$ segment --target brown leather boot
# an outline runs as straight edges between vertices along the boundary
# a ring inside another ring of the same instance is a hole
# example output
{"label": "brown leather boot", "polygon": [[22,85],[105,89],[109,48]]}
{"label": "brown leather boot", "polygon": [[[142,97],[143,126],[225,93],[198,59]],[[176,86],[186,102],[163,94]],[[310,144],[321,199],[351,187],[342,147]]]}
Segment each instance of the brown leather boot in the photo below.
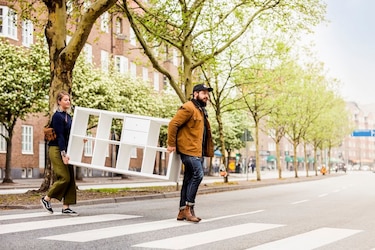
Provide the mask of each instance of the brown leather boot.
{"label": "brown leather boot", "polygon": [[185,220],[186,219],[185,214],[185,209],[180,209],[177,217],[177,220],[182,221],[180,220]]}
{"label": "brown leather boot", "polygon": [[194,206],[191,206],[191,214],[194,216],[200,221],[201,219],[202,218],[198,217],[195,215]]}
{"label": "brown leather boot", "polygon": [[196,222],[196,223],[200,221],[196,216],[192,215],[191,211],[192,209],[192,207],[187,205],[186,206],[184,212],[186,221]]}

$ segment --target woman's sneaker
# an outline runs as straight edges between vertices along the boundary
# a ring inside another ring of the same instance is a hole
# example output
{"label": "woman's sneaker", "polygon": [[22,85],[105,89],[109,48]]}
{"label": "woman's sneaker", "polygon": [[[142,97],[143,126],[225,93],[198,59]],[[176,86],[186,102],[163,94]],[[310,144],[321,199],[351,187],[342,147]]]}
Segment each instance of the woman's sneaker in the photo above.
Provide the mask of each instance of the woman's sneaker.
{"label": "woman's sneaker", "polygon": [[62,209],[62,213],[63,215],[78,216],[78,213],[74,211],[69,208],[65,208],[67,209]]}
{"label": "woman's sneaker", "polygon": [[41,198],[41,203],[44,209],[47,210],[48,213],[53,214],[53,210],[51,206],[51,203],[48,201],[44,199],[44,197]]}

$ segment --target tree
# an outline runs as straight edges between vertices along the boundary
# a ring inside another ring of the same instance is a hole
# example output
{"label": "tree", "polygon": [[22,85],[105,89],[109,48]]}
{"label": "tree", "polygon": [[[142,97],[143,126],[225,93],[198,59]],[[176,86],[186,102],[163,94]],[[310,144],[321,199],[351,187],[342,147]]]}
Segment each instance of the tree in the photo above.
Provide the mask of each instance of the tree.
{"label": "tree", "polygon": [[52,107],[53,107],[56,94],[61,90],[66,90],[71,94],[72,84],[72,75],[75,63],[90,33],[92,28],[98,17],[113,6],[118,0],[98,0],[92,3],[80,17],[78,24],[75,28],[70,41],[66,44],[66,37],[68,33],[67,12],[66,0],[43,0],[48,10],[48,19],[47,24],[45,27],[45,35],[49,50],[51,81],[49,92],[50,102],[50,113],[52,113]]}
{"label": "tree", "polygon": [[262,119],[271,114],[275,107],[275,103],[272,97],[276,92],[277,94],[276,88],[278,80],[275,76],[274,71],[266,68],[265,65],[254,65],[252,68],[242,69],[237,76],[236,82],[236,86],[243,101],[243,104],[246,108],[254,122],[254,131],[255,129],[254,137],[256,148],[256,163],[257,181],[261,181],[260,170],[260,166],[259,133]]}
{"label": "tree", "polygon": [[[224,51],[244,34],[257,20],[273,20],[274,25],[282,29],[308,29],[308,25],[315,25],[322,20],[325,10],[325,5],[319,0],[313,0],[307,1],[302,4],[296,0],[287,3],[277,0],[251,1],[210,1],[206,0],[198,1],[150,1],[147,5],[140,0],[123,1],[122,9],[127,17],[134,32],[144,52],[149,58],[154,68],[167,77],[171,86],[176,92],[182,102],[188,100],[193,88],[193,83],[200,80],[199,67]],[[182,67],[178,70],[181,74],[176,78],[165,66],[159,63],[156,51],[167,52],[164,48],[168,48],[168,51],[175,49],[181,54]]]}
{"label": "tree", "polygon": [[2,94],[0,96],[0,122],[7,132],[0,134],[6,140],[6,150],[5,175],[3,179],[3,183],[12,183],[11,173],[12,163],[11,165],[12,153],[12,141],[14,128],[18,119],[25,119],[28,114],[32,113],[41,112],[46,106],[46,98],[49,80],[48,69],[48,59],[43,56],[44,50],[40,43],[36,44],[29,49],[24,49],[11,45],[0,39],[0,90]]}
{"label": "tree", "polygon": [[296,62],[293,61],[283,60],[279,66],[275,68],[275,72],[278,78],[280,84],[277,88],[277,91],[274,92],[273,98],[275,103],[273,111],[268,116],[264,128],[266,133],[274,140],[276,148],[276,165],[278,172],[279,179],[283,178],[282,177],[282,171],[280,159],[280,144],[283,138],[285,138],[285,127],[291,111],[289,108],[290,99],[293,98],[293,92],[289,92],[287,85],[290,80],[294,78],[294,70],[296,67]]}
{"label": "tree", "polygon": [[289,83],[287,91],[293,92],[289,105],[290,111],[289,118],[286,122],[285,130],[288,140],[293,144],[293,165],[296,179],[298,177],[297,156],[297,147],[302,143],[313,123],[323,112],[326,112],[326,107],[329,107],[331,101],[328,94],[325,76],[321,74],[321,68],[314,65],[306,65],[307,69],[296,66],[296,73],[293,80],[292,78]]}
{"label": "tree", "polygon": [[[312,131],[312,133],[308,132],[307,136],[315,142],[320,142],[316,144],[316,148],[324,149],[328,149],[328,172],[331,168],[331,149],[340,145],[346,136],[352,132],[354,128],[354,125],[350,118],[350,114],[346,108],[346,104],[344,100],[333,93],[329,93],[331,97],[331,102],[327,104],[328,108],[324,110],[320,116],[314,123],[314,127],[318,129],[318,131]],[[315,167],[316,175],[317,171]]]}

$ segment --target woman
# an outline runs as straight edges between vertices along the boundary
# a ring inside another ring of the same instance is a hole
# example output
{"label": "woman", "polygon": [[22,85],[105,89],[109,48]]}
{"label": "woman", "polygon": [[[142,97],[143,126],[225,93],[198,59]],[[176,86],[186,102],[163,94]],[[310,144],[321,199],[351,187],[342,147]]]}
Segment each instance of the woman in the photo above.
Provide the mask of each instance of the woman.
{"label": "woman", "polygon": [[48,143],[49,149],[49,155],[53,169],[53,172],[55,176],[55,180],[47,194],[40,200],[43,206],[50,214],[54,213],[50,202],[52,198],[58,199],[59,201],[63,201],[62,214],[76,216],[79,214],[71,209],[69,205],[76,204],[76,187],[73,166],[68,164],[69,160],[69,157],[66,153],[71,127],[72,118],[68,113],[71,107],[70,96],[67,92],[61,91],[57,96],[57,111],[52,115],[51,126],[54,130],[56,134],[56,139],[51,141]]}

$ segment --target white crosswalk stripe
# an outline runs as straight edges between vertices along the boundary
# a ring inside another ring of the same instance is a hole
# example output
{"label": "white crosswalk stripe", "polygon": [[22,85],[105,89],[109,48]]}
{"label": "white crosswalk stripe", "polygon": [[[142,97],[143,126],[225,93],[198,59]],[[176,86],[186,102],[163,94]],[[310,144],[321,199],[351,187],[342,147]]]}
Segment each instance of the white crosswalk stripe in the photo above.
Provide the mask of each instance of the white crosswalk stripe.
{"label": "white crosswalk stripe", "polygon": [[[258,232],[279,227],[284,225],[271,224],[251,223],[244,224],[212,230],[204,232],[186,235],[155,241],[135,245],[132,247],[139,247],[157,249],[181,249],[188,248],[200,245],[214,242],[219,240],[223,240]],[[220,237],[217,236],[220,235]]]}
{"label": "white crosswalk stripe", "polygon": [[139,217],[140,216],[129,215],[107,214],[103,214],[105,215],[86,216],[68,217],[70,218],[59,219],[55,218],[51,220],[35,221],[17,223],[1,225],[0,230],[0,234],[3,234],[19,232],[34,230],[50,228],[66,226],[72,225],[76,225],[90,223],[95,223],[109,221],[119,220]]}
{"label": "white crosswalk stripe", "polygon": [[256,247],[247,249],[248,250],[267,250],[271,249],[276,250],[281,249],[279,250],[290,249],[302,249],[307,250],[314,249],[321,246],[340,240],[355,234],[361,232],[360,230],[341,229],[333,228],[321,228],[315,230],[294,236],[280,240],[261,245]]}
{"label": "white crosswalk stripe", "polygon": [[[52,215],[45,212],[37,212],[39,213],[34,213],[20,214],[2,215],[0,217],[0,221],[10,220],[19,219],[25,219],[29,218],[44,217],[50,216]],[[55,212],[54,215],[57,215],[62,213]]]}
{"label": "white crosswalk stripe", "polygon": [[160,230],[169,228],[185,226],[190,224],[177,221],[175,219],[171,220],[166,220],[144,223],[135,224],[113,227],[84,231],[45,237],[39,239],[54,240],[62,241],[81,242],[87,242],[96,240],[105,239],[133,234],[138,233],[143,233],[151,231]]}

